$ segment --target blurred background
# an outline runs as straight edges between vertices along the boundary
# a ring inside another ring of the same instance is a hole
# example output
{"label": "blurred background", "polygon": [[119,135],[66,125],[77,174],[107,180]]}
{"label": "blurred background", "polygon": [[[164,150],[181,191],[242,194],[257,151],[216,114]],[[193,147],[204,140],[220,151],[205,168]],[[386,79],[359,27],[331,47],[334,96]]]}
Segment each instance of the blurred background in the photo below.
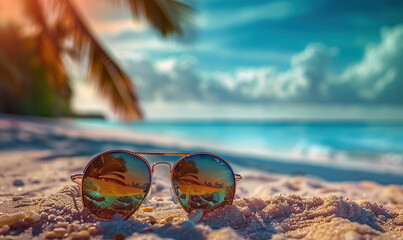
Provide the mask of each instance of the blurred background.
{"label": "blurred background", "polygon": [[159,0],[62,0],[58,1],[34,0],[0,1],[0,111],[4,114],[73,118],[77,126],[104,129],[124,129],[150,136],[168,138],[181,143],[192,143],[195,149],[250,155],[276,160],[339,166],[403,175],[403,2],[397,0],[355,1],[339,0],[263,1],[205,0],[201,1]]}

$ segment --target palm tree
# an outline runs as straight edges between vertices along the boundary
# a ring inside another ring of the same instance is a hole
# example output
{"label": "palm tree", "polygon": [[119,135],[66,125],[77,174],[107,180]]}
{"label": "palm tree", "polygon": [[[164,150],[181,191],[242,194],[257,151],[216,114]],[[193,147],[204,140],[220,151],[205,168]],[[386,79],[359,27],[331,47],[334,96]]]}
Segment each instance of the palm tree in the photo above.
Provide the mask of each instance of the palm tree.
{"label": "palm tree", "polygon": [[[126,176],[122,174],[127,173],[127,164],[126,160],[122,157],[115,157],[113,154],[109,153],[101,156],[96,160],[92,164],[89,170],[88,176],[93,178],[116,182],[122,185],[126,185],[124,181]],[[113,175],[108,177],[107,175]]]}
{"label": "palm tree", "polygon": [[[31,25],[35,28],[36,48],[43,63],[52,75],[51,82],[52,89],[61,96],[69,99],[71,95],[68,74],[65,57],[73,61],[82,68],[88,82],[96,87],[100,95],[108,99],[115,113],[125,120],[137,120],[142,118],[142,113],[139,106],[133,83],[127,75],[105,49],[101,45],[95,36],[88,27],[70,0],[47,1],[39,0],[24,0],[25,14],[29,18]],[[192,9],[189,5],[179,0],[108,0],[113,3],[123,4],[129,8],[134,18],[144,18],[164,37],[172,34],[183,35]],[[0,53],[0,73],[6,77],[0,78],[0,90],[8,91],[11,81],[27,81],[18,74],[18,68],[11,65]]]}
{"label": "palm tree", "polygon": [[[183,161],[179,164],[176,167],[174,178],[177,181],[185,180],[189,181],[192,181],[197,184],[200,185],[198,176],[196,175],[200,172],[199,171],[195,162],[190,160],[191,161]],[[192,178],[195,180],[190,179],[188,178]]]}

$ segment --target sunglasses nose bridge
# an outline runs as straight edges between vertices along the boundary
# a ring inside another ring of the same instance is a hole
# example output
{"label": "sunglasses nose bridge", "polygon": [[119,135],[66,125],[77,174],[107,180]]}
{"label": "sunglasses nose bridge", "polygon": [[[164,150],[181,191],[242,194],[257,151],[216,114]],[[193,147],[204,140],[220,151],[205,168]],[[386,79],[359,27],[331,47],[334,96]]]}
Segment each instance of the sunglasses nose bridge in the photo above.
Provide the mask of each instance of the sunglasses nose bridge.
{"label": "sunglasses nose bridge", "polygon": [[160,165],[167,165],[169,166],[169,170],[171,174],[172,168],[172,167],[170,163],[166,162],[156,162],[158,163],[154,163],[152,166],[151,172],[153,175],[155,166]]}

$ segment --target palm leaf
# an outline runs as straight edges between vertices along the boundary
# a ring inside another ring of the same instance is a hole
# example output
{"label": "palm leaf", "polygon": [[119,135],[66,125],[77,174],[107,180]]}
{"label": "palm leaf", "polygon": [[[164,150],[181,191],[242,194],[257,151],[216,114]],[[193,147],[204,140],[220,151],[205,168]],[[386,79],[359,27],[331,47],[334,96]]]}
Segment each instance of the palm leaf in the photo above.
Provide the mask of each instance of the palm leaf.
{"label": "palm leaf", "polygon": [[115,0],[115,2],[119,3],[124,6],[129,6],[134,19],[144,18],[155,28],[164,36],[172,34],[184,35],[184,27],[187,25],[191,25],[190,20],[190,16],[193,12],[193,8],[189,5],[185,3],[178,0]]}
{"label": "palm leaf", "polygon": [[98,93],[103,97],[108,98],[115,113],[125,120],[137,120],[143,118],[136,95],[134,86],[127,74],[118,66],[116,62],[104,49],[99,42],[94,36],[90,30],[85,24],[77,11],[69,0],[58,1],[54,6],[54,10],[60,9],[59,18],[64,20],[58,21],[66,24],[62,27],[58,27],[68,31],[68,36],[73,42],[72,49],[67,49],[67,53],[82,67],[87,74],[86,78],[92,85],[96,86]]}

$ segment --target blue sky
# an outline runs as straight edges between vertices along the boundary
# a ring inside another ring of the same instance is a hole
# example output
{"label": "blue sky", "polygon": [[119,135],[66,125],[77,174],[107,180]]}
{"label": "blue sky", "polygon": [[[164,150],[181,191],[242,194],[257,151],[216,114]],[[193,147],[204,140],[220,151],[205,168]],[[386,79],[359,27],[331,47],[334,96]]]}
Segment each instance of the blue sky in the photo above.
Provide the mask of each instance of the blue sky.
{"label": "blue sky", "polygon": [[143,22],[133,23],[126,11],[113,11],[109,8],[99,4],[95,7],[94,0],[87,0],[87,6],[94,6],[86,15],[104,43],[125,67],[137,86],[138,93],[144,104],[171,103],[181,109],[183,102],[209,106],[242,105],[253,104],[260,107],[268,104],[287,103],[327,104],[354,105],[354,104],[403,106],[403,56],[403,1],[363,1],[325,0],[271,1],[211,0],[195,1],[195,28],[192,40],[171,38],[163,39]]}
{"label": "blue sky", "polygon": [[[339,70],[351,63],[360,60],[367,44],[379,42],[380,38],[379,32],[382,27],[393,26],[403,22],[403,1],[397,1],[266,1],[241,1],[207,0],[196,3],[196,38],[194,44],[187,46],[181,46],[185,49],[148,49],[136,52],[144,53],[155,58],[165,58],[186,53],[197,57],[200,61],[198,67],[202,71],[224,71],[231,70],[235,67],[249,67],[273,65],[281,69],[289,68],[289,58],[302,50],[311,42],[323,43],[339,49],[340,55],[334,61],[334,69]],[[136,42],[137,39],[144,39],[157,38],[158,34],[127,29],[111,36],[105,36],[111,45],[127,40]]]}

